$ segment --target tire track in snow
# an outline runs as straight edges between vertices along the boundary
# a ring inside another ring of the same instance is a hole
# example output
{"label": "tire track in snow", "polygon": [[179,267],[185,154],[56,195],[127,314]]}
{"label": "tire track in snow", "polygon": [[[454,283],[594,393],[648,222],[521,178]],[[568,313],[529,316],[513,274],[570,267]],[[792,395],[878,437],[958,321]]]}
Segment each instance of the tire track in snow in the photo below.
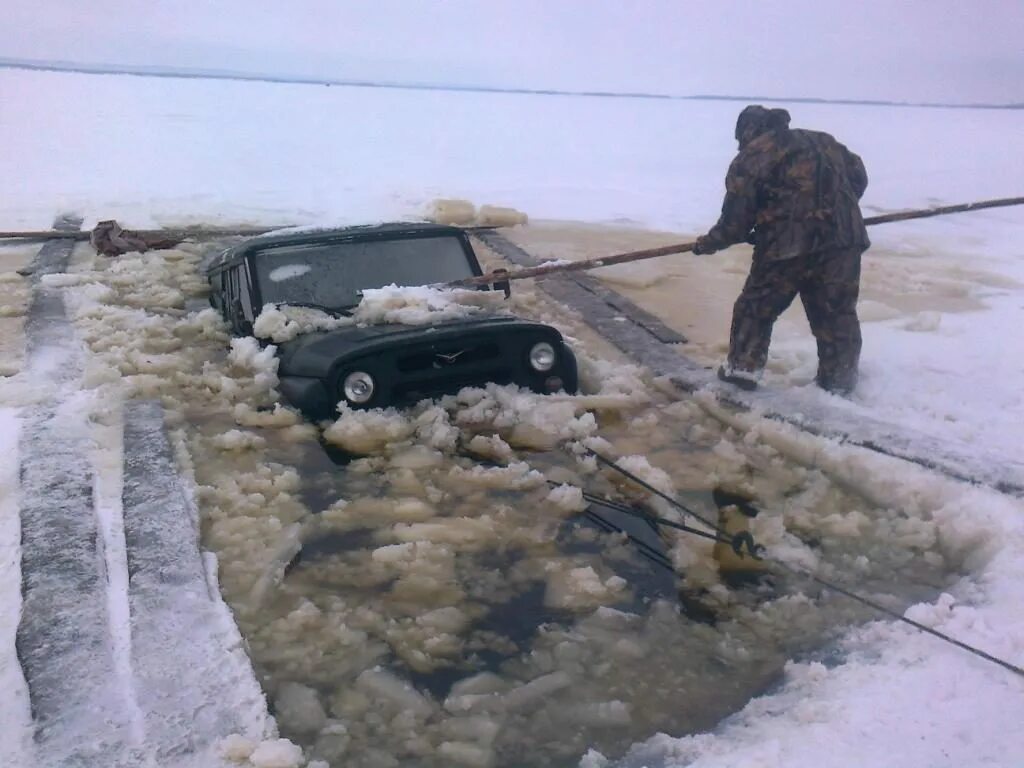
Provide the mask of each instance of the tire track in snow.
{"label": "tire track in snow", "polygon": [[[21,608],[20,525],[18,514],[18,466],[16,461],[0,463],[0,687],[5,695],[0,699],[0,764],[7,766],[27,766],[34,762],[31,757],[31,715],[26,682],[17,660],[16,647],[17,626]],[[0,455],[16,458],[20,433],[20,423],[16,409],[0,408]]]}
{"label": "tire track in snow", "polygon": [[[79,396],[80,352],[59,291],[42,286],[42,277],[64,270],[75,244],[65,241],[50,241],[43,246],[33,263],[33,292],[25,328],[27,372],[40,387],[52,389],[52,395],[23,413],[20,453],[23,611],[17,633],[17,648],[29,691],[39,765],[137,766],[145,764],[137,747],[139,717],[130,688],[130,670],[119,668],[111,624],[108,562],[94,507],[94,478],[89,453],[92,446],[87,415]],[[65,222],[64,226],[77,228],[80,222]]]}
{"label": "tire track in snow", "polygon": [[267,715],[266,704],[230,612],[221,599],[217,582],[201,555],[198,512],[183,486],[165,430],[161,405],[151,400],[127,403],[124,421],[124,448],[123,517],[127,551],[133,663],[137,694],[145,719],[147,745],[160,767],[209,765],[208,753],[218,741],[236,732],[260,739]]}

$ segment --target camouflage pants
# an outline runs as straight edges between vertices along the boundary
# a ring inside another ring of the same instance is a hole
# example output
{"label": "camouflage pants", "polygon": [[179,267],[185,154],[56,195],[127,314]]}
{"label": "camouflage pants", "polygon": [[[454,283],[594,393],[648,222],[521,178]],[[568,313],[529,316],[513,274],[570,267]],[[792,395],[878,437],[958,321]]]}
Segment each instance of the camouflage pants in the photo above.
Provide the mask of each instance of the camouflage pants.
{"label": "camouflage pants", "polygon": [[729,364],[734,370],[756,372],[763,368],[766,362],[774,322],[799,294],[817,344],[819,363],[816,380],[822,388],[839,393],[849,393],[856,384],[858,363],[862,341],[856,306],[858,298],[862,248],[858,247],[813,253],[779,261],[768,261],[755,257],[749,276],[734,306],[730,337]]}

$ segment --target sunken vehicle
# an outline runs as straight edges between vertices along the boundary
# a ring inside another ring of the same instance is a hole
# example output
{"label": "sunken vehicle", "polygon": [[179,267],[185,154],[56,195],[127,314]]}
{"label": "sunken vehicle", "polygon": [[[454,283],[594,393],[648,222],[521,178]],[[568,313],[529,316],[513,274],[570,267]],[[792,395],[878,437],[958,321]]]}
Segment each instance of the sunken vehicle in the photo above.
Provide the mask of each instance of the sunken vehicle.
{"label": "sunken vehicle", "polygon": [[[280,390],[286,399],[311,419],[330,418],[341,400],[356,408],[400,406],[485,383],[516,384],[540,393],[575,392],[578,384],[576,358],[556,328],[507,315],[476,316],[414,326],[397,324],[355,325],[309,333],[278,345]],[[484,274],[466,232],[458,228],[426,223],[400,223],[303,232],[255,238],[222,253],[207,268],[211,304],[222,314],[235,335],[252,335],[254,321],[265,304],[311,307],[336,316],[349,315],[360,301],[363,290],[393,285],[408,286],[443,284]],[[481,286],[480,290],[509,289],[504,285]]]}

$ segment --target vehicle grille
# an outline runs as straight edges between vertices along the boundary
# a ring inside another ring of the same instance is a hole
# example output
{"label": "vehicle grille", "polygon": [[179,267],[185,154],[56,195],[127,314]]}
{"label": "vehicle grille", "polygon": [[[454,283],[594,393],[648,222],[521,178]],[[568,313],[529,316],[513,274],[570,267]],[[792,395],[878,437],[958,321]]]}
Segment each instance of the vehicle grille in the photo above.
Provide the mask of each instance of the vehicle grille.
{"label": "vehicle grille", "polygon": [[471,343],[467,344],[458,344],[440,345],[435,347],[415,349],[398,357],[396,361],[397,369],[402,373],[411,373],[429,370],[451,370],[455,372],[465,366],[481,364],[500,357],[500,346],[495,342]]}

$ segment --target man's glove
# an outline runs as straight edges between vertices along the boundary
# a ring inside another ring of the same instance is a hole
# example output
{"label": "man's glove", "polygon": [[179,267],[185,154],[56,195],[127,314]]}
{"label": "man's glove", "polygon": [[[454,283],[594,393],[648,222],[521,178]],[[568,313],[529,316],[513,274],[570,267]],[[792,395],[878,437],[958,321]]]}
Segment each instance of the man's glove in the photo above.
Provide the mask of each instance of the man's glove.
{"label": "man's glove", "polygon": [[707,235],[698,237],[692,251],[696,255],[709,255],[715,253],[718,249],[714,245],[709,237]]}

